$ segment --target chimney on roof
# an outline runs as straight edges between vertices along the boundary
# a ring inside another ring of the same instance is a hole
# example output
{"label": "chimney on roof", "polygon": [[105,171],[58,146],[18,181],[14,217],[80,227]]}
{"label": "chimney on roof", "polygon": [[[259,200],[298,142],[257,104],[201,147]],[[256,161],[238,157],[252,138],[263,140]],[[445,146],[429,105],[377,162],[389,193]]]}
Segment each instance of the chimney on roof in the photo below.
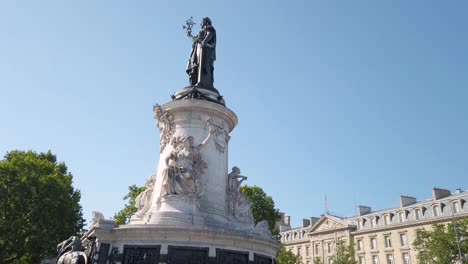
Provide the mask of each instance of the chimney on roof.
{"label": "chimney on roof", "polygon": [[457,194],[461,194],[462,192],[461,188],[457,188],[455,192]]}
{"label": "chimney on roof", "polygon": [[438,188],[433,188],[432,191],[432,197],[435,201],[436,200],[449,196],[451,194],[450,190]]}
{"label": "chimney on roof", "polygon": [[304,218],[302,220],[302,226],[303,228],[309,226],[310,226],[311,222],[310,219]]}
{"label": "chimney on roof", "polygon": [[371,213],[371,207],[362,205],[359,205],[358,208],[358,215],[361,216],[366,214]]}
{"label": "chimney on roof", "polygon": [[310,217],[311,226],[312,225],[313,225],[318,222],[320,218],[318,217]]}
{"label": "chimney on roof", "polygon": [[278,229],[279,226],[280,233],[281,232],[286,231],[291,229],[290,222],[290,216],[285,216],[285,213],[281,212],[279,212],[280,218],[276,225]]}
{"label": "chimney on roof", "polygon": [[400,198],[400,207],[405,207],[412,204],[416,203],[417,201],[415,197],[401,195]]}

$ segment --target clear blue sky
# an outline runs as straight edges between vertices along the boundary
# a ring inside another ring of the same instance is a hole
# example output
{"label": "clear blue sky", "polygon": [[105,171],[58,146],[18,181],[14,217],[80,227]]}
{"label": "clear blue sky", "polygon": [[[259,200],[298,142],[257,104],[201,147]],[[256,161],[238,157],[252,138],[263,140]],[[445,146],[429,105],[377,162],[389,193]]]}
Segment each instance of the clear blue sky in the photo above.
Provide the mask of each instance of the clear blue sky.
{"label": "clear blue sky", "polygon": [[429,198],[433,187],[468,189],[468,28],[468,1],[310,1],[112,1],[108,0],[52,1],[17,1],[0,2],[0,154],[14,149],[42,151],[52,150],[74,175],[74,186],[81,190],[85,217],[90,220],[92,210],[100,210],[108,218],[124,206],[123,198],[130,184],[143,185],[145,178],[155,171],[159,155],[159,135],[153,118],[152,104],[169,102],[171,93],[189,84],[184,70],[191,45],[181,26],[191,15],[198,22],[204,15],[212,18],[218,37],[215,85],[226,99],[227,105],[239,116],[239,124],[231,135],[229,159],[230,166],[237,165],[249,179],[247,184],[260,186],[273,197],[278,208],[293,216],[293,225],[299,225],[301,218],[324,213],[324,197],[326,192],[329,210],[340,215],[352,215],[359,203],[380,209],[398,204],[399,195],[411,195],[420,199]]}

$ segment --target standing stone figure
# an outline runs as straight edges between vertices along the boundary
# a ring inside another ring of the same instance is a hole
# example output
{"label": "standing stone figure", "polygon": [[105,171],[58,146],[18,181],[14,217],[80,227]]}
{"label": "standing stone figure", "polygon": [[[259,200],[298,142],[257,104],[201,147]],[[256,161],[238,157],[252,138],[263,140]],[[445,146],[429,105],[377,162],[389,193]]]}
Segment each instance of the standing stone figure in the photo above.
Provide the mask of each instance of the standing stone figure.
{"label": "standing stone figure", "polygon": [[[242,212],[244,208],[239,207],[246,207],[243,205],[248,203],[240,190],[241,183],[245,180],[247,180],[247,177],[240,175],[241,171],[237,166],[234,166],[231,173],[228,174],[228,191],[229,207],[230,215],[236,217],[234,218],[239,218],[243,216]],[[247,206],[249,209],[250,207],[249,203]]]}
{"label": "standing stone figure", "polygon": [[187,74],[189,75],[190,85],[211,90],[214,90],[213,84],[214,80],[213,74],[214,68],[213,64],[216,59],[216,32],[211,21],[207,16],[201,20],[201,30],[193,39],[192,48],[186,70]]}

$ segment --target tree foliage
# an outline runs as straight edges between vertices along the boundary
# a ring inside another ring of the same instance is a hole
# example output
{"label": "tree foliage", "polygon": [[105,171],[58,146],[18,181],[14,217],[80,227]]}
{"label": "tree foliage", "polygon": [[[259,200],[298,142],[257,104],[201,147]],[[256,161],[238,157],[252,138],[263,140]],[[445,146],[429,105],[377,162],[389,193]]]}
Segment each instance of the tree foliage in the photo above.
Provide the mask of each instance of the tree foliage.
{"label": "tree foliage", "polygon": [[128,202],[123,209],[114,215],[114,218],[119,225],[126,224],[129,222],[130,218],[137,210],[136,206],[135,205],[135,200],[138,195],[146,189],[146,187],[137,187],[136,185],[132,185],[128,187],[129,193],[123,197],[124,200],[128,200]]}
{"label": "tree foliage", "polygon": [[348,246],[344,240],[339,240],[336,247],[336,253],[333,257],[333,263],[346,264],[357,264],[357,262],[355,258],[355,254],[354,245],[352,241]]}
{"label": "tree foliage", "polygon": [[301,262],[301,258],[299,255],[295,255],[291,250],[287,250],[284,246],[281,246],[280,251],[277,253],[276,258],[277,264],[299,264],[303,262]]}
{"label": "tree foliage", "polygon": [[320,257],[315,257],[313,261],[313,264],[323,264],[323,262],[322,262]]}
{"label": "tree foliage", "polygon": [[58,163],[55,155],[50,152],[38,154],[32,151],[10,151],[0,161],[0,263],[38,263],[42,258],[56,255],[56,245],[61,241],[80,232],[84,224],[81,205],[79,203],[81,197],[80,192],[72,187],[72,176],[63,162]]}
{"label": "tree foliage", "polygon": [[[454,221],[448,224],[434,224],[432,230],[428,230],[420,229],[416,231],[416,238],[413,243],[413,245],[418,254],[417,258],[419,263],[446,264],[456,263],[459,259],[459,254],[457,242],[457,235],[454,230],[457,230],[460,248],[462,255],[468,253],[468,240],[466,239],[468,236],[468,219]],[[466,258],[463,263],[468,263]]]}
{"label": "tree foliage", "polygon": [[278,235],[278,230],[276,230],[276,224],[280,217],[278,209],[275,209],[275,205],[273,200],[271,196],[266,195],[262,188],[255,186],[249,186],[245,185],[240,188],[241,191],[252,204],[251,208],[255,224],[263,220],[267,220],[269,228],[273,235]]}

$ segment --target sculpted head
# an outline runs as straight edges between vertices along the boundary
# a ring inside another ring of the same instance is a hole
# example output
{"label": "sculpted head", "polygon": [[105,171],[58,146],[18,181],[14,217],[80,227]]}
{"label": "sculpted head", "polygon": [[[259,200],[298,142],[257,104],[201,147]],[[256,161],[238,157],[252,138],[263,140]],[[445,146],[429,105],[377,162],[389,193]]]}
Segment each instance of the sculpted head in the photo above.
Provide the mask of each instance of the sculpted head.
{"label": "sculpted head", "polygon": [[183,141],[184,147],[188,148],[189,147],[193,146],[194,140],[193,136],[190,136],[186,137]]}
{"label": "sculpted head", "polygon": [[237,166],[235,166],[232,168],[232,172],[237,175],[240,175],[241,171],[240,170]]}
{"label": "sculpted head", "polygon": [[201,22],[200,25],[203,28],[207,26],[212,26],[212,20],[211,22],[210,18],[206,17],[204,17]]}

